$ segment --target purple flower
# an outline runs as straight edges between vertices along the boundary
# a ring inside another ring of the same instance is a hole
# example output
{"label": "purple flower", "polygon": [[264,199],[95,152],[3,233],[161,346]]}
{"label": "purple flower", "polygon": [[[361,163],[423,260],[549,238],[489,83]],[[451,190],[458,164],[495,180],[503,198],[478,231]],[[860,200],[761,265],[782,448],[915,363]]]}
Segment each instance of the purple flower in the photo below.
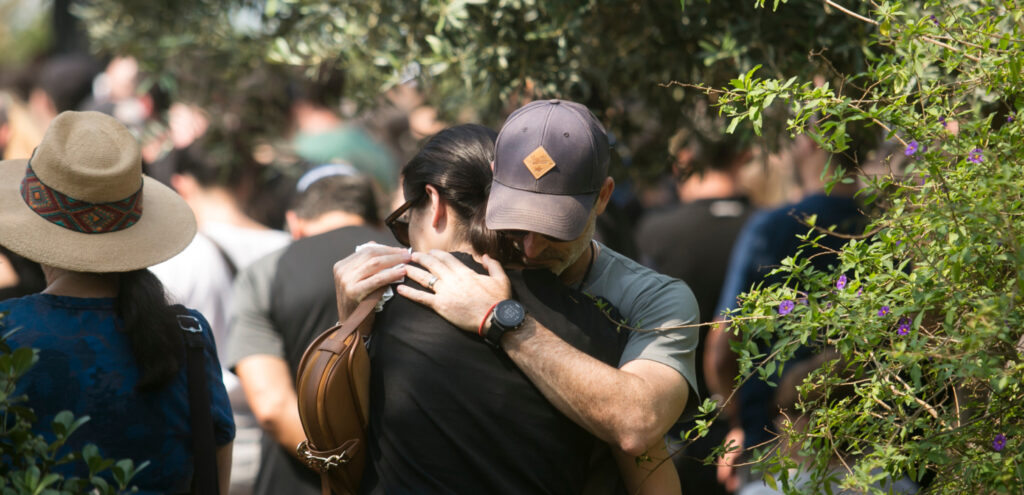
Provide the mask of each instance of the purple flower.
{"label": "purple flower", "polygon": [[840,290],[845,289],[848,280],[845,274],[841,274],[836,283],[836,287]]}
{"label": "purple flower", "polygon": [[882,317],[888,314],[890,310],[889,306],[882,306],[878,311],[878,317]]}
{"label": "purple flower", "polygon": [[1009,123],[1014,121],[1015,119],[1013,114],[1008,114],[1006,118],[1006,121]]}
{"label": "purple flower", "polygon": [[938,20],[934,14],[929,17],[935,26],[939,26],[940,24]]}
{"label": "purple flower", "polygon": [[909,317],[903,316],[898,321],[898,335],[905,335],[909,332],[911,321]]}
{"label": "purple flower", "polygon": [[905,152],[905,156],[913,156],[918,150],[919,144],[916,140],[912,140],[906,145]]}
{"label": "purple flower", "polygon": [[984,158],[982,154],[982,149],[978,148],[974,148],[971,152],[967,160],[972,163],[979,164],[983,162]]}
{"label": "purple flower", "polygon": [[897,240],[896,245],[895,243],[895,247],[899,247],[901,245],[902,241],[903,240]]}
{"label": "purple flower", "polygon": [[782,315],[786,315],[790,313],[795,307],[795,303],[791,300],[784,300],[779,304],[778,309],[778,314]]}
{"label": "purple flower", "polygon": [[863,293],[863,286],[861,287],[859,287],[857,291],[857,295],[858,297],[862,295]]}
{"label": "purple flower", "polygon": [[1006,445],[1007,437],[1002,433],[998,433],[994,438],[992,442],[992,449],[998,452],[1002,450]]}
{"label": "purple flower", "polygon": [[946,126],[946,120],[944,116],[939,116],[938,119],[939,123],[944,127]]}

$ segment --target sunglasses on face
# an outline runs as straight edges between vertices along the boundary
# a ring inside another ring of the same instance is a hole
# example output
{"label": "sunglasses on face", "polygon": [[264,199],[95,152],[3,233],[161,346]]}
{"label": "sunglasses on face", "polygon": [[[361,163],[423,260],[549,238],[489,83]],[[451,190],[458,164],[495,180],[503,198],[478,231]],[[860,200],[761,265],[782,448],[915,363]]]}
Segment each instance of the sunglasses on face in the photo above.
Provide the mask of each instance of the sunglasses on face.
{"label": "sunglasses on face", "polygon": [[385,224],[390,230],[397,241],[405,247],[411,247],[409,236],[409,221],[406,212],[422,198],[417,197],[406,202],[400,206],[385,219]]}

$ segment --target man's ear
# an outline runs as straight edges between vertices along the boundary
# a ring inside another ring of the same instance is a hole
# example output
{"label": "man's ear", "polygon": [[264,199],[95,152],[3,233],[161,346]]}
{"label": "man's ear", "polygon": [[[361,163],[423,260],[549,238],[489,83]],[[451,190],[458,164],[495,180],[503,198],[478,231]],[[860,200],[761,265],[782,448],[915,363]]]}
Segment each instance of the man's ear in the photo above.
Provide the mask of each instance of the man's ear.
{"label": "man's ear", "polygon": [[297,215],[294,210],[287,210],[285,213],[285,219],[288,230],[291,235],[293,240],[298,240],[305,237],[304,228],[305,222],[300,218]]}
{"label": "man's ear", "polygon": [[181,197],[187,201],[195,197],[198,191],[199,187],[198,181],[190,175],[176,173],[171,175],[170,180],[170,185]]}
{"label": "man's ear", "polygon": [[10,139],[11,133],[11,126],[6,123],[0,125],[0,149],[3,149],[7,144]]}
{"label": "man's ear", "polygon": [[434,186],[427,184],[425,187],[428,197],[429,203],[430,224],[432,228],[437,229],[444,226],[446,218],[446,206],[438,191]]}
{"label": "man's ear", "polygon": [[600,190],[595,207],[598,215],[602,214],[605,210],[614,189],[615,185],[613,178],[607,176]]}

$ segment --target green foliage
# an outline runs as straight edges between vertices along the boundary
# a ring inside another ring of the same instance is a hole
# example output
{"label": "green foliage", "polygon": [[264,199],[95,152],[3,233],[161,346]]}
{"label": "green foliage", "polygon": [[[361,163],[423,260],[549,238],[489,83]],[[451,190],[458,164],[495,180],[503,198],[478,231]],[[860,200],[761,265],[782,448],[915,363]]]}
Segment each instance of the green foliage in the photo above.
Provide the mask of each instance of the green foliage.
{"label": "green foliage", "polygon": [[[882,172],[864,178],[868,185],[860,195],[882,207],[865,238],[853,240],[842,251],[832,273],[815,271],[804,254],[787,259],[774,271],[786,280],[776,285],[755,287],[743,296],[732,327],[741,337],[736,346],[744,372],[777,381],[778,372],[800,345],[811,345],[832,357],[802,381],[793,417],[783,425],[778,445],[766,452],[760,469],[786,493],[821,493],[836,486],[880,493],[879,481],[905,475],[918,482],[932,476],[931,493],[1018,493],[1024,484],[1024,317],[1021,304],[1024,286],[1024,153],[1020,113],[1024,106],[1024,10],[1018,1],[877,1],[869,11],[834,13],[858,21],[874,30],[865,71],[830,73],[833,83],[798,82],[800,78],[762,77],[756,68],[733,80],[728,88],[715,91],[723,114],[756,125],[772,103],[787,105],[791,132],[806,132],[827,149],[847,153],[861,143],[855,128],[879,130],[891,147],[880,158]],[[812,247],[825,233],[815,229],[805,239]],[[784,301],[797,303],[788,315],[778,311]]]}
{"label": "green foliage", "polygon": [[[51,425],[55,441],[49,442],[41,435],[33,433],[32,426],[37,420],[32,410],[25,405],[29,398],[15,395],[17,382],[38,360],[38,351],[28,348],[11,349],[6,340],[16,329],[0,337],[0,418],[4,419],[0,424],[0,489],[1,495],[68,495],[86,493],[109,495],[135,491],[128,485],[136,473],[148,465],[148,461],[137,467],[128,459],[116,461],[103,458],[95,445],[87,444],[80,453],[58,454],[61,448],[80,426],[89,420],[88,416],[76,418],[68,411],[58,412]],[[56,466],[83,461],[89,468],[89,479],[68,477],[52,472]],[[101,475],[109,471],[115,482],[112,486]],[[0,328],[5,328],[3,322],[4,314],[0,312]]]}
{"label": "green foliage", "polygon": [[850,70],[864,69],[863,39],[870,30],[855,21],[826,14],[815,1],[779,6],[779,16],[755,8],[750,0],[676,2],[672,0],[584,0],[552,2],[533,0],[383,0],[352,2],[341,0],[249,0],[152,2],[141,0],[83,0],[76,9],[102,52],[134,54],[164,82],[177,84],[179,96],[214,104],[217,90],[237,91],[237,82],[265,61],[314,68],[323,62],[336,63],[348,72],[347,95],[362,103],[373,103],[386,88],[413,77],[449,118],[471,108],[472,119],[495,126],[526,97],[561,97],[585,103],[597,113],[618,138],[618,151],[648,174],[662,173],[668,164],[665,142],[680,127],[690,125],[689,105],[702,94],[681,84],[663,87],[673,81],[724,84],[738,72],[760,64],[775,75],[811,75],[821,60],[808,61],[807,52],[827,47],[834,63]]}
{"label": "green foliage", "polygon": [[50,41],[50,27],[48,23],[47,10],[48,2],[35,0],[0,0],[0,66],[26,63],[39,53],[44,51]]}

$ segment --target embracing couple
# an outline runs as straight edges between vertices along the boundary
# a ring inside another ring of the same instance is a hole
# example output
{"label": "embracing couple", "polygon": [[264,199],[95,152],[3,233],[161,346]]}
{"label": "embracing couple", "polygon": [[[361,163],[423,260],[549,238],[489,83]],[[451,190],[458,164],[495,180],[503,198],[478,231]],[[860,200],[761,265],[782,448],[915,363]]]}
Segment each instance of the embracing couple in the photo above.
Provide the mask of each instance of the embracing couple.
{"label": "embracing couple", "polygon": [[481,125],[461,125],[436,134],[402,170],[405,203],[386,221],[398,241],[412,250],[372,245],[335,264],[338,309],[342,320],[371,292],[392,283],[396,293],[376,316],[370,345],[371,367],[369,458],[361,489],[362,493],[650,493],[680,493],[678,476],[666,450],[664,436],[688,404],[696,404],[694,355],[697,338],[698,304],[686,283],[649,270],[592,239],[597,216],[604,211],[615,185],[608,175],[609,147],[606,131],[586,107],[565,100],[534,101],[511,114],[498,135]]}

